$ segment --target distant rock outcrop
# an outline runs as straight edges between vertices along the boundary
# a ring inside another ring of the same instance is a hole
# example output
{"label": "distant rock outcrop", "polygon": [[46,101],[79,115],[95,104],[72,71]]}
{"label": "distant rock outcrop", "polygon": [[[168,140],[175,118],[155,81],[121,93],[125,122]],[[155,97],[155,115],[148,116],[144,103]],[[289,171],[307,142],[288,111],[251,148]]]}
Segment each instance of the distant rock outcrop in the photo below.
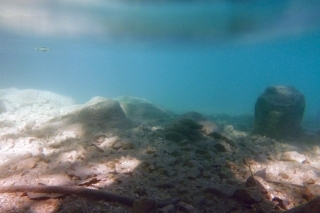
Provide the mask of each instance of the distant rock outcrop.
{"label": "distant rock outcrop", "polygon": [[299,136],[301,132],[301,124],[304,112],[305,106],[305,100],[304,95],[297,90],[293,87],[289,86],[269,86],[264,92],[257,100],[255,106],[255,110],[254,133],[263,135],[274,138],[284,138],[294,136]]}

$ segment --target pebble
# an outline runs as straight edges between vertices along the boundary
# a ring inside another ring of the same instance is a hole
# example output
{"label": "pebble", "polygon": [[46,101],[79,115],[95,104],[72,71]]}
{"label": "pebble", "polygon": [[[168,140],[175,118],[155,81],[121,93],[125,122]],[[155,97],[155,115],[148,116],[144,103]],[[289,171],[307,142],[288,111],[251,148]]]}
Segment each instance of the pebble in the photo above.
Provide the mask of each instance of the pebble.
{"label": "pebble", "polygon": [[173,204],[169,204],[171,205],[168,205],[159,210],[158,213],[175,213],[176,211],[176,210]]}
{"label": "pebble", "polygon": [[214,148],[219,152],[230,152],[231,150],[230,145],[229,147],[224,143],[218,143],[214,145]]}
{"label": "pebble", "polygon": [[288,174],[283,172],[281,172],[278,174],[281,178],[285,179],[289,179],[290,178]]}
{"label": "pebble", "polygon": [[103,132],[100,132],[96,133],[93,137],[95,141],[99,142],[103,142],[103,141],[106,137],[106,136]]}
{"label": "pebble", "polygon": [[306,157],[303,155],[295,151],[290,151],[282,153],[281,158],[280,156],[280,160],[285,161],[295,161],[301,163],[306,160]]}
{"label": "pebble", "polygon": [[121,141],[121,145],[122,149],[126,149],[124,150],[129,149],[134,149],[135,148],[134,143],[129,140],[131,139],[122,139]]}
{"label": "pebble", "polygon": [[242,202],[247,204],[248,205],[255,204],[253,203],[258,203],[262,201],[263,197],[262,195],[259,187],[253,186],[255,187],[251,187],[239,189],[235,190],[233,197]]}
{"label": "pebble", "polygon": [[119,136],[113,136],[115,137],[105,138],[103,141],[100,145],[97,145],[97,147],[105,151],[108,150],[113,147],[113,146],[119,138],[117,137]]}
{"label": "pebble", "polygon": [[121,148],[122,146],[121,142],[119,141],[118,141],[114,143],[112,147],[113,149],[117,150]]}
{"label": "pebble", "polygon": [[132,207],[132,213],[157,213],[157,205],[155,201],[151,199],[147,198],[142,198],[135,201]]}

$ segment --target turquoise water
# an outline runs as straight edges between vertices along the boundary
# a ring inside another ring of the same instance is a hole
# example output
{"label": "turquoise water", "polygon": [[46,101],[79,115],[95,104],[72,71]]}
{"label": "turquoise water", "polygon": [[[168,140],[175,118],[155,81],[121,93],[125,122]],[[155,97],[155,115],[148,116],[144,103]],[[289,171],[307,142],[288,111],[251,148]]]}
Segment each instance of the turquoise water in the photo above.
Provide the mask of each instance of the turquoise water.
{"label": "turquoise water", "polygon": [[320,1],[314,1],[240,1],[158,2],[81,1],[71,1],[48,3],[34,1],[28,4],[17,1],[2,1],[0,29],[0,73],[0,88],[15,87],[21,89],[30,88],[50,91],[73,97],[81,104],[98,95],[111,98],[123,95],[129,95],[144,98],[180,113],[192,110],[207,114],[216,113],[241,114],[253,112],[256,99],[268,85],[292,85],[305,95],[307,104],[306,113],[312,116],[320,111],[320,11]]}

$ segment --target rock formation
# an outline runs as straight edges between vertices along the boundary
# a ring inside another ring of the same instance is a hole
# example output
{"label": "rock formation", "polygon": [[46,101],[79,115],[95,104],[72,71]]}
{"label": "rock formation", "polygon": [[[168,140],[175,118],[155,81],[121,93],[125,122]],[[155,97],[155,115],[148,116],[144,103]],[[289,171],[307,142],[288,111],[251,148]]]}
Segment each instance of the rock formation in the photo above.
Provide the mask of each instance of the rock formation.
{"label": "rock formation", "polygon": [[274,138],[284,138],[293,136],[299,136],[301,132],[301,123],[305,107],[305,99],[303,94],[302,94],[293,87],[287,86],[269,86],[265,91],[257,100],[255,106],[255,110],[254,133],[263,135]]}

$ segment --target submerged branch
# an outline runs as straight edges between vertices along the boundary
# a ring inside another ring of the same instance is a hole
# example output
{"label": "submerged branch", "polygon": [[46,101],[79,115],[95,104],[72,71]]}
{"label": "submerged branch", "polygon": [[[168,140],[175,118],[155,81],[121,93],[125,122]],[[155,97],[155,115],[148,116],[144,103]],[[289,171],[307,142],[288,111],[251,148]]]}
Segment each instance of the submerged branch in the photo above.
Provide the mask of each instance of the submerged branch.
{"label": "submerged branch", "polygon": [[[35,185],[18,185],[14,186],[0,186],[0,193],[28,192],[41,193],[45,193],[70,194],[76,195],[82,197],[93,199],[98,199],[110,202],[117,202],[124,205],[130,206],[134,206],[134,203],[142,200],[138,200],[129,196],[119,195],[102,190],[98,190],[85,188],[77,186],[57,186]],[[168,205],[178,203],[181,199],[173,199],[175,200],[165,201],[161,202],[153,201],[156,207],[157,208],[161,208]]]}

